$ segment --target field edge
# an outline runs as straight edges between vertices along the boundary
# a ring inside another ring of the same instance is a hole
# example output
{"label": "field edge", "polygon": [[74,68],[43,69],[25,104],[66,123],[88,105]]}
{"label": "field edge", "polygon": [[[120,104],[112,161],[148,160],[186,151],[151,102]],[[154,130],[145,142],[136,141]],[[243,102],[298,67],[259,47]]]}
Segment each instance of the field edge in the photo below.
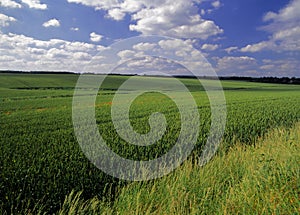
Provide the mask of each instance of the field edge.
{"label": "field edge", "polygon": [[297,185],[300,181],[299,176],[300,171],[298,165],[300,162],[300,123],[296,123],[291,129],[281,128],[274,129],[262,138],[258,140],[256,146],[245,146],[245,144],[238,143],[225,155],[219,155],[203,168],[194,165],[192,161],[185,162],[183,166],[176,170],[171,174],[165,177],[154,181],[146,182],[133,183],[121,189],[118,197],[115,202],[106,202],[96,198],[85,200],[81,198],[81,192],[77,193],[71,192],[66,198],[58,214],[84,214],[88,213],[97,214],[169,214],[199,214],[216,213],[228,214],[251,213],[255,212],[277,214],[293,214],[300,213],[300,191]]}

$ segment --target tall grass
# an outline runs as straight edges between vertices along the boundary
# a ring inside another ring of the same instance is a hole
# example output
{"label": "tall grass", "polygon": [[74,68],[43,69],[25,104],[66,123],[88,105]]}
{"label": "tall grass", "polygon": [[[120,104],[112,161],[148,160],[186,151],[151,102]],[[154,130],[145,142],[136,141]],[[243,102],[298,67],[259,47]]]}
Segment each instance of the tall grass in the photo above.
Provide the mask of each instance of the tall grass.
{"label": "tall grass", "polygon": [[276,129],[257,141],[256,146],[249,146],[239,143],[232,148],[225,154],[219,154],[210,162],[206,166],[201,168],[190,161],[185,162],[182,166],[171,174],[163,178],[148,182],[141,182],[133,183],[121,189],[117,199],[113,202],[108,203],[95,198],[85,201],[81,199],[81,193],[72,193],[66,197],[65,201],[61,208],[59,214],[84,214],[88,213],[117,214],[300,214],[300,170],[299,166],[300,160],[300,122],[292,130],[281,129]]}

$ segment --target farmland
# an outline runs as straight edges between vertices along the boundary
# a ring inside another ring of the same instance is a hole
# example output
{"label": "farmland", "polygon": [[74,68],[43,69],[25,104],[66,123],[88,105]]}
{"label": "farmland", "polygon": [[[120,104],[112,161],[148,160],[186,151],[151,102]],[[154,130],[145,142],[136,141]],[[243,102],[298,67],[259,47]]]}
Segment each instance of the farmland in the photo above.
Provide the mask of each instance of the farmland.
{"label": "farmland", "polygon": [[[149,182],[133,183],[120,180],[107,175],[90,163],[81,150],[75,136],[72,121],[72,99],[78,75],[64,74],[59,75],[47,74],[8,74],[2,73],[0,77],[0,187],[0,213],[35,213],[40,210],[49,213],[58,212],[64,205],[64,200],[72,191],[75,193],[82,192],[80,197],[83,201],[95,198],[102,203],[109,213],[109,205],[118,204],[121,196],[124,201],[119,205],[129,208],[128,202],[132,201],[132,210],[136,209],[140,214],[147,210],[131,199],[136,195],[142,196],[140,200],[150,207],[152,202],[144,196],[154,188],[150,186],[157,182],[156,192],[160,192],[167,184],[178,183],[177,174],[181,175],[180,180],[184,180],[184,176],[189,170],[191,179],[185,178],[185,189],[192,189],[192,196],[183,196],[191,204],[198,204],[197,194],[204,195],[205,191],[192,186],[192,182],[197,176],[195,170],[199,171],[204,177],[208,177],[208,173],[198,167],[193,167],[193,158],[200,154],[201,148],[206,141],[210,127],[210,112],[209,101],[204,90],[195,79],[180,79],[187,87],[195,99],[200,115],[200,132],[195,149],[187,162],[169,176]],[[220,157],[228,155],[232,168],[225,169],[223,177],[226,182],[226,176],[231,177],[230,171],[244,171],[242,167],[234,168],[235,157],[229,157],[236,152],[241,161],[244,154],[240,151],[252,150],[254,145],[258,145],[263,142],[262,138],[277,127],[284,130],[289,140],[294,138],[290,136],[289,129],[293,128],[294,134],[295,148],[286,148],[278,143],[278,148],[284,150],[290,150],[293,156],[287,155],[294,165],[299,161],[299,139],[295,136],[300,134],[295,126],[300,118],[300,86],[256,83],[237,81],[222,81],[227,105],[227,123],[221,147],[216,158],[209,165],[221,165],[224,160]],[[171,148],[178,137],[180,128],[180,115],[172,99],[158,93],[146,93],[136,99],[131,106],[130,115],[131,124],[138,133],[147,133],[150,129],[148,122],[149,116],[154,112],[160,112],[165,115],[168,126],[166,132],[160,141],[149,147],[131,146],[119,137],[111,120],[111,105],[114,94],[120,85],[130,77],[123,76],[109,76],[101,87],[95,105],[95,112],[97,124],[102,136],[110,148],[123,157],[136,160],[146,160],[153,159],[165,153]],[[284,175],[286,182],[291,182],[295,187],[286,191],[296,193],[288,193],[290,205],[288,212],[295,212],[299,206],[299,185],[299,170],[291,166],[292,173]],[[168,82],[168,78],[140,77],[140,84],[153,81],[164,83]],[[190,206],[185,206],[189,211],[178,211],[171,209],[160,213],[193,212]],[[254,150],[257,156],[267,149],[263,147]],[[231,195],[229,200],[232,205],[240,200]],[[211,196],[221,195],[216,188],[211,190]],[[275,132],[281,142],[288,141]],[[256,191],[249,188],[249,195],[255,195]],[[242,183],[236,189],[244,193]],[[251,154],[247,151],[244,156],[251,160]],[[249,166],[256,168],[253,159]],[[209,84],[213,84],[213,80],[203,80]],[[286,157],[273,161],[281,162]],[[247,175],[251,175],[250,167],[247,171]],[[119,212],[115,207],[111,213]],[[263,174],[269,174],[267,170],[263,170]],[[218,186],[224,185],[220,179]],[[228,211],[234,211],[234,208],[227,208]],[[203,209],[207,206],[202,201]],[[237,172],[235,180],[239,181]],[[270,148],[273,142],[269,139]],[[161,204],[157,209],[165,207]],[[129,195],[124,197],[127,190]],[[156,197],[151,195],[152,201]],[[275,150],[274,153],[282,153]],[[241,163],[246,166],[247,162]],[[171,201],[168,205],[175,203]]]}

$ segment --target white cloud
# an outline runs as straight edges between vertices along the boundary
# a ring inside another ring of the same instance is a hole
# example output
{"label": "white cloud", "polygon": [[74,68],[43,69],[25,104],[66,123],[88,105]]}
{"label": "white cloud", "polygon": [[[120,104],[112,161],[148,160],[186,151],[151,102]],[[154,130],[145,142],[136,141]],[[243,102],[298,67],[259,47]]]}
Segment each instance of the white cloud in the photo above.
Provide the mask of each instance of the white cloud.
{"label": "white cloud", "polygon": [[119,1],[117,0],[103,0],[99,1],[89,0],[66,0],[70,3],[75,3],[94,7],[96,9],[107,9],[112,8],[118,5],[119,3]]}
{"label": "white cloud", "polygon": [[[89,71],[95,72],[104,71],[109,68],[110,59],[103,58],[103,56],[96,56],[100,50],[108,49],[102,46],[88,43],[78,42],[72,42],[59,39],[52,39],[47,41],[35,39],[27,36],[9,33],[10,34],[4,34],[0,32],[0,45],[1,55],[6,57],[0,57],[0,69],[23,70],[73,71],[78,72],[83,72],[79,70],[85,68]],[[193,40],[169,40],[161,40],[156,43],[150,42],[137,43],[118,53],[119,59],[119,64],[127,60],[130,67],[141,72],[150,71],[162,71],[171,74],[179,74],[188,72],[183,67],[179,67],[172,63],[166,61],[165,58],[170,59],[183,65],[188,65],[189,68],[195,69],[204,75],[209,75],[211,70],[208,63],[199,52],[193,49],[192,44]],[[145,55],[152,56],[166,56],[162,59],[145,57]],[[93,58],[95,60],[90,63]]]}
{"label": "white cloud", "polygon": [[93,31],[90,35],[90,40],[93,42],[97,42],[102,41],[100,40],[104,37],[101,35],[97,34],[94,32]]}
{"label": "white cloud", "polygon": [[298,73],[300,66],[300,61],[295,59],[291,59],[287,58],[287,59],[276,60],[266,59],[263,60],[263,65],[259,67],[264,72],[265,76],[274,76],[275,73],[276,75],[277,76],[289,76],[287,77],[299,76],[299,73]]}
{"label": "white cloud", "polygon": [[218,9],[222,6],[221,2],[218,0],[211,2],[211,6],[212,8],[205,9],[201,9],[200,14],[203,16],[207,14],[210,14]]}
{"label": "white cloud", "polygon": [[89,60],[93,57],[89,54],[84,52],[77,52],[73,54],[74,58],[78,60]]}
{"label": "white cloud", "polygon": [[[81,42],[75,42],[61,41],[57,40],[56,44],[58,45],[59,49],[61,49],[65,50],[69,52],[83,52],[95,49],[96,48],[95,45]],[[53,41],[52,39],[52,43],[56,43]]]}
{"label": "white cloud", "polygon": [[[223,30],[212,21],[203,19],[198,13],[198,7],[195,5],[193,0],[142,0],[138,1],[134,0],[126,0],[122,1],[114,0],[94,1],[88,0],[68,0],[68,2],[81,4],[107,11],[107,16],[118,21],[124,19],[125,14],[129,14],[135,23],[129,25],[129,30],[139,32],[145,35],[162,35],[171,36],[179,38],[194,38],[207,39],[208,37],[223,33]],[[215,1],[214,4],[216,7],[219,1]],[[199,3],[202,1],[196,1]]]}
{"label": "white cloud", "polygon": [[57,39],[52,39],[48,41],[38,40],[27,36],[9,33],[10,34],[4,34],[0,32],[0,45],[1,55],[6,57],[0,57],[1,64],[0,65],[0,69],[22,70],[50,70],[55,71],[60,70],[77,71],[85,66],[99,50],[102,50],[106,47],[80,42],[73,42]]}
{"label": "white cloud", "polygon": [[47,5],[46,4],[42,4],[41,5],[40,0],[21,0],[21,2],[29,6],[29,8],[36,9],[45,10],[47,9]]}
{"label": "white cloud", "polygon": [[197,50],[194,49],[193,45],[194,41],[189,39],[190,40],[184,40],[176,39],[170,40],[162,40],[158,42],[159,46],[161,50],[165,55],[165,56],[169,56],[169,58],[189,67],[189,68],[198,70],[199,74],[204,75],[209,75],[211,70],[210,71],[210,66],[209,64],[204,57],[204,55]]}
{"label": "white cloud", "polygon": [[264,15],[263,20],[265,22],[269,21],[275,18],[277,15],[276,13],[269,11],[271,12],[268,12]]}
{"label": "white cloud", "polygon": [[4,56],[0,55],[0,62],[3,63],[1,62],[13,61],[14,59],[14,57],[10,56]]}
{"label": "white cloud", "polygon": [[296,41],[295,40],[299,41],[300,37],[300,26],[295,26],[290,28],[277,31],[273,34],[273,39],[276,41],[282,41],[288,39],[292,40]]}
{"label": "white cloud", "polygon": [[219,58],[217,63],[220,68],[224,69],[234,67],[244,68],[250,65],[252,65],[256,64],[256,59],[252,58],[253,57],[243,56],[236,57],[230,56],[225,56],[227,57]]}
{"label": "white cloud", "polygon": [[243,56],[237,57],[229,56],[227,57],[219,58],[217,57],[215,58],[216,62],[216,66],[215,68],[219,75],[234,76],[286,76],[290,77],[295,76],[299,76],[300,61],[291,57],[285,57],[279,60],[269,59],[265,59],[261,61],[257,60],[254,58],[247,56]]}
{"label": "white cloud", "polygon": [[81,30],[77,27],[71,27],[70,30],[73,31],[78,31]]}
{"label": "white cloud", "polygon": [[8,16],[4,14],[2,14],[0,12],[0,28],[1,26],[4,27],[9,26],[10,24],[10,22],[14,22],[17,20],[13,17]]}
{"label": "white cloud", "polygon": [[264,16],[263,20],[266,21],[284,22],[288,22],[290,21],[295,22],[293,21],[299,20],[300,16],[299,14],[300,8],[300,1],[298,0],[292,0],[287,6],[280,10],[279,11],[278,13],[270,12],[269,12]]}
{"label": "white cloud", "polygon": [[234,75],[243,75],[248,74],[246,73],[250,71],[253,72],[257,67],[257,63],[256,59],[251,57],[245,56],[234,57],[232,56],[225,56],[227,57],[220,58],[216,58],[217,63],[215,68],[216,70],[219,74]]}
{"label": "white cloud", "polygon": [[108,11],[108,17],[112,18],[113,19],[118,21],[123,20],[126,14],[121,10],[117,8],[115,8],[113,9]]}
{"label": "white cloud", "polygon": [[221,6],[221,2],[217,0],[218,1],[214,1],[212,4],[213,7],[215,8],[219,8]]}
{"label": "white cloud", "polygon": [[184,40],[186,41],[179,39],[171,39],[169,40],[162,40],[158,43],[161,48],[165,50],[172,50],[191,51],[193,50],[193,46],[192,45],[193,41],[191,40]]}
{"label": "white cloud", "polygon": [[148,43],[140,43],[135,45],[134,44],[133,49],[140,51],[151,50],[155,48],[156,46],[156,44]]}
{"label": "white cloud", "polygon": [[0,6],[4,7],[13,8],[20,8],[22,7],[21,4],[18,3],[14,1],[10,0],[1,0],[0,2]]}
{"label": "white cloud", "polygon": [[203,44],[201,48],[203,50],[209,51],[213,51],[219,48],[219,45],[217,44]]}
{"label": "white cloud", "polygon": [[206,39],[211,36],[219,34],[223,32],[213,21],[209,20],[204,20],[197,14],[197,10],[194,5],[190,1],[182,0],[174,2],[175,1],[166,0],[164,4],[157,7],[151,8],[144,8],[132,15],[132,19],[136,21],[136,24],[132,24],[129,26],[130,30],[140,32],[145,35],[157,34],[170,36],[180,38],[195,38]]}
{"label": "white cloud", "polygon": [[264,50],[285,51],[300,51],[300,29],[299,25],[300,17],[300,0],[292,0],[287,6],[282,9],[277,13],[269,12],[263,17],[263,21],[270,23],[260,29],[271,33],[270,40],[264,41],[254,44],[250,44],[240,50],[243,52],[256,52]]}
{"label": "white cloud", "polygon": [[154,6],[161,3],[162,5],[163,1],[158,2],[160,1],[155,0],[151,2],[147,0],[142,0],[138,1],[134,0],[126,0],[121,3],[120,3],[119,7],[124,11],[129,12],[127,13],[132,13],[136,12],[140,10],[144,7],[149,7],[147,6],[149,3],[153,6]]}
{"label": "white cloud", "polygon": [[240,49],[242,50],[239,51],[244,52],[256,52],[266,49],[271,49],[275,48],[275,44],[273,42],[269,41],[262,41],[262,42],[251,45],[248,45]]}
{"label": "white cloud", "polygon": [[232,46],[234,47],[229,47],[225,49],[224,50],[229,54],[239,49],[238,48],[237,46]]}
{"label": "white cloud", "polygon": [[134,56],[136,53],[135,51],[131,50],[122,50],[124,51],[120,51],[117,55],[122,59],[120,60],[127,60],[131,58],[134,58]]}
{"label": "white cloud", "polygon": [[[107,53],[109,57],[100,58],[96,63],[109,70],[113,67],[117,66],[119,74],[121,71],[118,65],[122,65],[123,68],[122,73],[127,73],[140,74],[146,72],[150,72],[159,71],[168,74],[187,74],[188,71],[184,68],[184,66],[190,69],[195,69],[201,75],[212,75],[212,69],[209,64],[200,52],[194,49],[192,45],[193,40],[168,39],[154,40],[149,39],[143,42],[138,42],[133,44],[130,42],[124,45],[121,50],[113,48]],[[116,53],[116,50],[119,58],[116,59],[111,57],[111,53]],[[182,65],[183,66],[178,66],[177,62]]]}
{"label": "white cloud", "polygon": [[55,19],[52,19],[48,21],[43,24],[43,26],[47,28],[50,27],[59,27],[60,25],[60,24],[59,20]]}
{"label": "white cloud", "polygon": [[146,56],[144,57],[136,58],[133,60],[125,62],[122,66],[117,68],[114,72],[119,73],[143,74],[159,74],[163,73],[171,75],[174,74],[182,74],[182,72],[186,72],[180,65],[170,60],[163,58],[154,57],[150,56]]}

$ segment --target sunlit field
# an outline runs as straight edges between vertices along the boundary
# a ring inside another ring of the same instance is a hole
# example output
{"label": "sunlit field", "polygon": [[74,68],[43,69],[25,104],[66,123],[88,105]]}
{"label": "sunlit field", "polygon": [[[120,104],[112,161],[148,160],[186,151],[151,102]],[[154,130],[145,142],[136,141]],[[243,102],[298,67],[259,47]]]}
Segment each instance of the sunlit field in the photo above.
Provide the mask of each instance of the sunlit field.
{"label": "sunlit field", "polygon": [[[227,105],[227,123],[221,145],[215,157],[205,167],[200,167],[194,162],[200,154],[202,146],[206,143],[210,128],[210,104],[204,89],[196,79],[181,78],[180,81],[185,84],[195,99],[200,114],[200,132],[196,146],[187,161],[169,175],[162,178],[146,182],[127,182],[111,177],[95,167],[83,154],[74,134],[72,119],[72,100],[75,86],[79,76],[70,74],[8,74],[2,73],[0,79],[0,214],[45,213],[78,214],[83,213],[128,214],[132,213],[143,214],[174,214],[190,213],[194,214],[221,213],[250,213],[255,210],[264,213],[292,214],[300,213],[299,187],[300,181],[299,175],[300,151],[299,129],[300,111],[300,85],[271,84],[236,81],[222,81]],[[158,112],[165,114],[167,125],[166,132],[157,143],[148,147],[130,145],[118,136],[111,119],[111,106],[114,95],[119,86],[130,77],[127,76],[109,76],[101,87],[95,105],[96,121],[101,134],[111,149],[123,157],[136,160],[150,160],[165,154],[175,143],[180,131],[180,113],[171,98],[159,93],[146,93],[139,97],[131,104],[130,115],[131,123],[136,132],[144,134],[150,131],[148,120],[151,113]],[[158,77],[138,77],[141,85],[153,81],[168,85],[168,78]],[[213,87],[215,80],[202,80]]]}

